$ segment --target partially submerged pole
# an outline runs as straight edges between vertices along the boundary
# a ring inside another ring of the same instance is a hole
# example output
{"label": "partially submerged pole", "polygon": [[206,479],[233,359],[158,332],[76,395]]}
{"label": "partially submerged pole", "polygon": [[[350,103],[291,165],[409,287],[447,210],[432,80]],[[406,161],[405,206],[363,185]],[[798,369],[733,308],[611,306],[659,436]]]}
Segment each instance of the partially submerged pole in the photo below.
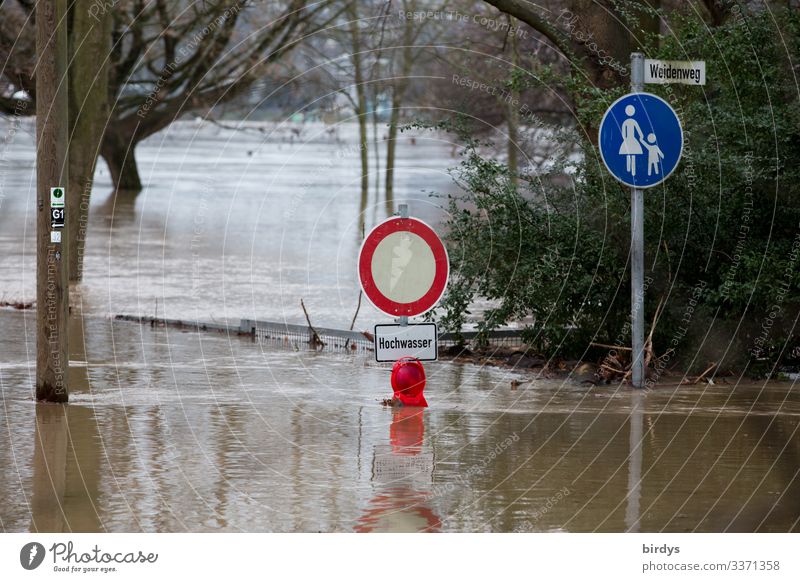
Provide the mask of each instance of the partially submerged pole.
{"label": "partially submerged pole", "polygon": [[36,5],[36,39],[37,61],[36,65],[37,199],[36,249],[37,253],[37,346],[36,399],[51,402],[66,402],[68,398],[67,378],[68,362],[67,328],[68,312],[68,236],[65,218],[68,174],[68,113],[67,52],[68,46],[66,0],[39,0]]}
{"label": "partially submerged pole", "polygon": [[[636,389],[644,387],[644,250],[643,190],[635,187],[631,189],[631,299],[632,351],[631,374],[632,384]],[[631,54],[631,92],[642,92],[644,88],[644,54],[637,52]]]}

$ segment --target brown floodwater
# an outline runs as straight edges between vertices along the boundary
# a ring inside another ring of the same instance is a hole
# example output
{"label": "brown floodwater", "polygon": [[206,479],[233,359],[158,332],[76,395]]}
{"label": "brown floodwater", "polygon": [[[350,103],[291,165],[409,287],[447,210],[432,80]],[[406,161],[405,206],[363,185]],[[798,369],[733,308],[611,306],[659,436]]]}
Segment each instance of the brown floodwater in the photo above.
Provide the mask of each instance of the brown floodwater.
{"label": "brown floodwater", "polygon": [[77,320],[75,334],[85,340],[85,349],[72,352],[71,399],[69,406],[35,404],[31,392],[33,368],[32,314],[0,313],[2,412],[0,416],[0,526],[5,531],[797,531],[800,517],[800,447],[797,436],[800,400],[791,383],[660,386],[646,395],[615,387],[585,388],[571,382],[537,381],[512,391],[510,381],[524,376],[512,371],[446,362],[429,364],[428,409],[387,409],[378,402],[390,394],[387,371],[374,365],[367,355],[331,354],[256,344],[247,339],[87,318],[83,335]]}
{"label": "brown floodwater", "polygon": [[[34,313],[0,310],[0,530],[11,531],[793,531],[800,529],[800,393],[793,383],[737,381],[713,385],[659,386],[646,394],[615,386],[587,387],[570,381],[538,380],[512,389],[511,381],[529,379],[519,371],[443,361],[427,365],[429,409],[388,409],[379,402],[390,394],[388,371],[364,355],[253,343],[247,338],[112,321],[113,313],[151,314],[205,320],[255,318],[302,322],[299,299],[303,297],[316,324],[348,327],[356,304],[355,259],[362,231],[386,216],[385,202],[373,196],[363,205],[358,195],[357,151],[321,131],[304,142],[184,124],[152,138],[137,150],[147,189],[135,198],[107,196],[108,180],[101,167],[92,204],[83,284],[73,296],[69,406],[37,404],[33,399]],[[0,206],[0,297],[26,300],[34,297],[32,142],[20,131],[0,170],[5,188]],[[415,147],[401,148],[398,199],[412,202],[412,212],[435,223],[442,212],[422,189],[447,191],[450,144],[419,138]],[[364,304],[356,327],[365,328],[382,317]]]}

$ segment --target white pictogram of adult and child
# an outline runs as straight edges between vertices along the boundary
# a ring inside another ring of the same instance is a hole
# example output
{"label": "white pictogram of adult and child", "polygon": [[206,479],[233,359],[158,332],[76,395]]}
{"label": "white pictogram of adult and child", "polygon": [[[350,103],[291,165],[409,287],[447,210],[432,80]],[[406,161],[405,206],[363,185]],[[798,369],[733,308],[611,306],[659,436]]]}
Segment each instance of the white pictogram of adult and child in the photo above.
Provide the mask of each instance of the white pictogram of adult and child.
{"label": "white pictogram of adult and child", "polygon": [[657,144],[657,139],[654,133],[649,133],[646,140],[643,132],[638,123],[633,117],[636,111],[634,106],[629,104],[625,107],[625,112],[628,117],[622,124],[621,131],[623,140],[618,153],[626,156],[626,169],[632,176],[636,176],[636,156],[643,154],[643,146],[648,152],[648,158],[647,175],[649,176],[654,172],[657,176],[660,172],[660,160],[664,158],[664,154]]}

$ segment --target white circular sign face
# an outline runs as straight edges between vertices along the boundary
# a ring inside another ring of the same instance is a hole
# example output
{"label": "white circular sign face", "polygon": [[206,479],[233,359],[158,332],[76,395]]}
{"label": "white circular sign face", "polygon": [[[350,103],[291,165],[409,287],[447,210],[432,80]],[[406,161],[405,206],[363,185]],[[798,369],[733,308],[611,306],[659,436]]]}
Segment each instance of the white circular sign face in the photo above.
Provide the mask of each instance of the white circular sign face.
{"label": "white circular sign face", "polygon": [[449,260],[444,245],[433,229],[422,221],[412,217],[402,218],[393,217],[378,225],[366,236],[359,252],[358,263],[358,275],[363,293],[378,310],[392,317],[414,317],[429,311],[438,303],[445,291],[449,275]]}
{"label": "white circular sign face", "polygon": [[412,303],[419,300],[431,289],[436,273],[436,260],[428,243],[417,234],[407,231],[399,231],[388,235],[377,245],[371,263],[371,267],[375,284],[380,292],[387,298],[398,303]]}

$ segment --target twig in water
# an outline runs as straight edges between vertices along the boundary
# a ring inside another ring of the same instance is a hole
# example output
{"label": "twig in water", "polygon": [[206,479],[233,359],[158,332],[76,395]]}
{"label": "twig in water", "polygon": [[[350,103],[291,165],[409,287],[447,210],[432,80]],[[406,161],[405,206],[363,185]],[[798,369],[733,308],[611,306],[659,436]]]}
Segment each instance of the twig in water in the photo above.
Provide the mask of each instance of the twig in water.
{"label": "twig in water", "polygon": [[591,342],[590,345],[594,346],[599,347],[617,350],[627,351],[631,351],[631,347],[620,346]]}
{"label": "twig in water", "polygon": [[310,319],[302,298],[301,298],[300,302],[307,322],[311,333],[310,334],[309,344],[310,344],[316,349],[317,346],[324,347],[326,343],[322,341],[319,335],[316,330],[311,323]]}
{"label": "twig in water", "polygon": [[359,293],[358,298],[357,307],[355,312],[349,329],[352,331],[357,318],[358,314],[360,310],[362,300],[363,290],[360,290]]}
{"label": "twig in water", "polygon": [[645,355],[645,367],[646,369],[650,362],[654,357],[653,344],[653,336],[656,328],[656,324],[664,305],[664,298],[663,294],[660,298],[654,315],[649,333],[644,345]]}
{"label": "twig in water", "polygon": [[[717,364],[716,362],[713,362],[702,373],[694,379],[694,381],[689,383],[695,384],[699,383],[712,369],[716,368]],[[711,380],[712,379],[707,380],[710,382]]]}
{"label": "twig in water", "polygon": [[[353,316],[349,330],[352,331],[354,327],[361,305],[363,290],[360,290],[358,297],[357,307]],[[345,343],[345,349],[349,348],[350,339],[349,337]],[[355,345],[354,348],[355,350]]]}

